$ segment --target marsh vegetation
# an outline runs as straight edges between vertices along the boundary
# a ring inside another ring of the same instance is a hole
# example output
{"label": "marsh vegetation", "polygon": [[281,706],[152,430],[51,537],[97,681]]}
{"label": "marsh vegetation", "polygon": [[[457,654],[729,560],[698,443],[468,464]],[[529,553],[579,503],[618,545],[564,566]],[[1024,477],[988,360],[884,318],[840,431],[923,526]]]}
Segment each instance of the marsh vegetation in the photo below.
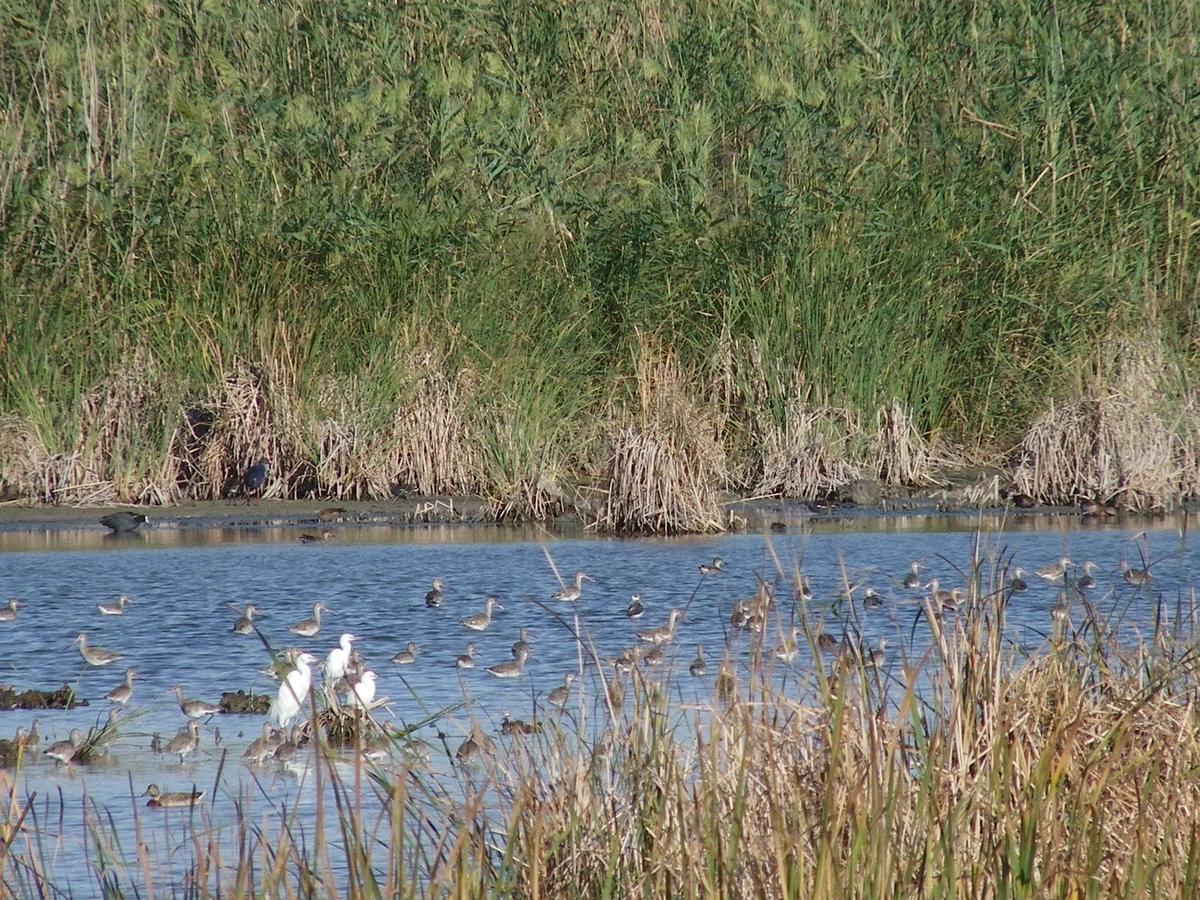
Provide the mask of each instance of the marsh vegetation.
{"label": "marsh vegetation", "polygon": [[541,518],[568,509],[611,528],[721,528],[715,491],[817,495],[860,475],[919,485],[949,461],[1012,464],[1020,489],[1039,500],[1070,503],[1083,496],[1136,509],[1169,506],[1200,485],[1195,155],[1198,11],[1188,2],[1099,3],[1040,12],[1022,3],[897,9],[844,1],[816,11],[762,3],[525,4],[501,9],[416,2],[390,14],[372,2],[103,5],[15,0],[0,15],[0,478],[9,494],[49,502],[146,502],[221,496],[253,459],[271,459],[270,496],[384,497],[402,485],[428,493],[481,493],[496,516]]}

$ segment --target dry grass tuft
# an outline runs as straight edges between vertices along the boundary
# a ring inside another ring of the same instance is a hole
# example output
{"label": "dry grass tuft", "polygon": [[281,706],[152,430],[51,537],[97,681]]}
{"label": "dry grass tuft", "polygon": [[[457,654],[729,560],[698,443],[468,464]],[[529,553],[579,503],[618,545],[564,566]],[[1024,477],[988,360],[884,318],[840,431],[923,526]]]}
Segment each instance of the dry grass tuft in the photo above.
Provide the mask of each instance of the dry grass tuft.
{"label": "dry grass tuft", "polygon": [[931,447],[914,425],[910,413],[895,399],[889,406],[881,407],[876,413],[874,429],[868,440],[868,461],[871,469],[886,485],[914,487],[934,483],[933,470],[936,463],[945,460],[935,460]]}
{"label": "dry grass tuft", "polygon": [[453,378],[447,375],[443,363],[427,352],[412,362],[412,385],[410,397],[398,406],[394,416],[391,439],[391,463],[395,481],[414,485],[421,494],[466,494],[478,491],[479,456],[467,424],[466,410],[475,392],[477,377],[469,370],[461,370]]}
{"label": "dry grass tuft", "polygon": [[1195,437],[1198,431],[1193,401],[1178,394],[1179,375],[1168,363],[1162,340],[1149,333],[1138,338],[1114,337],[1108,363],[1095,374],[1096,387],[1086,390],[1081,400],[1052,409],[1035,422],[1020,446],[1014,480],[1017,490],[1044,502],[1069,504],[1081,498],[1094,499],[1138,511],[1169,509],[1195,480]]}
{"label": "dry grass tuft", "polygon": [[606,529],[663,533],[721,531],[725,525],[715,491],[726,481],[726,460],[715,416],[706,406],[696,401],[689,386],[694,382],[672,353],[660,351],[643,339],[636,367],[636,407],[613,432],[607,479],[608,496],[597,525]]}
{"label": "dry grass tuft", "polygon": [[1152,410],[1116,394],[1089,398],[1050,410],[1036,422],[1022,442],[1014,480],[1017,490],[1043,502],[1071,503],[1080,498],[1089,498],[1135,510],[1149,510],[1170,506],[1178,493],[1179,477],[1176,437]]}
{"label": "dry grass tuft", "polygon": [[314,482],[314,468],[308,448],[310,433],[305,427],[306,416],[301,402],[299,373],[290,357],[285,355],[257,365],[235,359],[203,405],[207,423],[195,466],[196,476],[189,486],[191,496],[200,499],[216,499],[227,496],[246,468],[259,458],[267,458],[271,464],[264,496],[295,496]]}
{"label": "dry grass tuft", "polygon": [[316,450],[315,489],[319,496],[341,499],[380,499],[390,496],[393,479],[390,448],[385,445],[386,439],[372,423],[378,421],[377,411],[368,407],[364,392],[357,378],[351,376],[344,378],[329,378],[324,381],[319,392],[318,405],[321,411],[313,426]]}
{"label": "dry grass tuft", "polygon": [[765,423],[761,426],[762,470],[756,492],[809,499],[826,495],[863,476],[860,446],[864,438],[858,419],[851,411],[827,404],[812,404],[797,394],[788,399],[782,424]]}

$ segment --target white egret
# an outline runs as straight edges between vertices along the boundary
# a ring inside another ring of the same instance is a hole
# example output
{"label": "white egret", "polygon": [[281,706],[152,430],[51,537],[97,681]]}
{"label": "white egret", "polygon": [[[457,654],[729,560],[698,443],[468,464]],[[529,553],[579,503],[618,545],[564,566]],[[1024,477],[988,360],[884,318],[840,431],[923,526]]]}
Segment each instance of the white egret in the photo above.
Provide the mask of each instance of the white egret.
{"label": "white egret", "polygon": [[295,660],[295,668],[283,679],[269,710],[269,715],[279,728],[286,728],[299,714],[302,706],[308,695],[311,686],[312,676],[311,666],[318,660],[309,653],[300,653]]}

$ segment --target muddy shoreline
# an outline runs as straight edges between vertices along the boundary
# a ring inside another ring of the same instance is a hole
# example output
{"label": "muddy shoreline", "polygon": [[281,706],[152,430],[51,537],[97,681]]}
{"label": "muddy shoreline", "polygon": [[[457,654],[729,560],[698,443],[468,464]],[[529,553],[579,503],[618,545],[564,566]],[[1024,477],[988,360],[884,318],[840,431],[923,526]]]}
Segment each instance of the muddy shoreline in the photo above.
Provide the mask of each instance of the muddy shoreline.
{"label": "muddy shoreline", "polygon": [[[511,523],[492,520],[486,501],[479,497],[413,496],[389,501],[265,500],[248,505],[241,501],[191,501],[168,507],[140,506],[65,506],[13,501],[0,504],[0,532],[88,530],[109,534],[99,520],[103,515],[119,510],[136,510],[149,516],[148,530],[235,529],[296,528],[298,537],[320,542],[323,528],[334,532],[341,527],[448,525],[455,523],[502,527]],[[834,504],[779,498],[741,498],[730,495],[721,503],[728,514],[730,531],[792,531],[809,523],[917,517],[936,518],[1075,518],[1095,521],[1141,523],[1189,518],[1200,511],[1200,503],[1189,502],[1169,516],[1127,513],[1104,516],[1076,507],[1036,506],[1020,508],[1011,504],[973,506],[946,496],[876,497],[873,502],[859,503],[849,500]],[[564,537],[589,531],[580,515],[570,512],[533,526]]]}

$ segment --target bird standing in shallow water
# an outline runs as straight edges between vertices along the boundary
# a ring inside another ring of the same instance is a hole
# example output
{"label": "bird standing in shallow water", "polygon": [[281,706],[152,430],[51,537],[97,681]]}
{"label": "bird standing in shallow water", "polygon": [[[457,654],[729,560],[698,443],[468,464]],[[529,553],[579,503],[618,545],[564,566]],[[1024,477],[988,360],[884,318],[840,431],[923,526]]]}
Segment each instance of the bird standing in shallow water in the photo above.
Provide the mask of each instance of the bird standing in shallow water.
{"label": "bird standing in shallow water", "polygon": [[547,702],[553,705],[561,707],[569,700],[571,686],[576,676],[574,672],[569,672],[563,675],[563,681],[562,685],[550,691],[547,697]]}
{"label": "bird standing in shallow water", "polygon": [[410,641],[407,645],[406,649],[399,651],[391,658],[391,662],[398,665],[410,665],[414,663],[419,649],[418,645],[414,642]]}
{"label": "bird standing in shallow water", "polygon": [[131,699],[133,690],[133,679],[138,673],[132,668],[127,668],[125,674],[123,683],[109,691],[105,697],[109,702],[125,705]]}
{"label": "bird standing in shallow water", "polygon": [[268,721],[263,723],[261,736],[252,741],[242,755],[242,759],[250,763],[260,764],[275,751],[277,744],[271,723]]}
{"label": "bird standing in shallow water", "polygon": [[903,584],[906,589],[913,590],[918,589],[920,585],[919,571],[921,567],[917,560],[912,560],[908,571],[903,580]]}
{"label": "bird standing in shallow water", "polygon": [[680,613],[680,609],[671,609],[669,615],[667,623],[661,627],[638,633],[637,638],[642,641],[658,645],[671,641],[674,636],[674,632]]}
{"label": "bird standing in shallow water", "polygon": [[100,666],[107,665],[123,658],[122,654],[99,647],[94,647],[89,645],[86,633],[80,633],[73,643],[79,644],[79,651],[84,661],[93,666]]}
{"label": "bird standing in shallow water", "polygon": [[174,693],[178,701],[181,711],[190,719],[203,719],[219,713],[220,707],[198,700],[184,698],[182,687],[176,685],[167,693]]}
{"label": "bird standing in shallow water", "polygon": [[244,471],[241,481],[241,492],[248,505],[252,496],[257,495],[260,500],[264,492],[268,473],[268,461],[265,457],[260,459]]}
{"label": "bird standing in shallow water", "polygon": [[189,807],[194,806],[204,795],[205,791],[193,791],[184,793],[178,792],[162,792],[156,784],[150,784],[141,796],[149,798],[146,805],[149,807],[162,808]]}
{"label": "bird standing in shallow water", "polygon": [[1126,583],[1132,586],[1145,586],[1153,579],[1148,567],[1143,569],[1135,569],[1131,568],[1127,560],[1122,560],[1120,566],[1120,570]]}
{"label": "bird standing in shallow water", "polygon": [[160,752],[165,755],[179,755],[181,766],[185,756],[195,751],[198,746],[199,723],[193,719],[188,722],[185,730],[178,732],[175,736]]}
{"label": "bird standing in shallow water", "polygon": [[333,538],[334,533],[331,529],[321,529],[320,534],[302,533],[299,539],[301,543],[309,544],[314,543],[324,543],[329,541]]}
{"label": "bird standing in shallow water", "polygon": [[1013,576],[1010,582],[1010,587],[1013,593],[1018,593],[1026,591],[1029,588],[1024,576],[1027,574],[1018,566],[1014,571]]}
{"label": "bird standing in shallow water", "polygon": [[113,616],[122,615],[127,605],[134,602],[128,595],[120,594],[115,604],[101,604],[97,607],[100,613],[104,615]]}
{"label": "bird standing in shallow water", "polygon": [[582,571],[576,571],[573,583],[565,586],[552,595],[553,599],[565,602],[575,602],[580,599],[582,592],[582,584],[584,580],[593,581],[595,580]]}
{"label": "bird standing in shallow water", "polygon": [[1083,573],[1079,578],[1076,587],[1081,590],[1092,590],[1097,585],[1092,572],[1099,567],[1092,561],[1088,560],[1083,563]]}
{"label": "bird standing in shallow water", "polygon": [[299,635],[307,637],[315,636],[319,632],[321,623],[320,615],[322,611],[328,611],[328,607],[319,602],[313,605],[312,617],[301,621],[290,627],[288,630]]}
{"label": "bird standing in shallow water", "polygon": [[1049,581],[1058,581],[1064,578],[1067,571],[1073,564],[1069,557],[1063,556],[1056,563],[1041,568],[1036,571],[1037,576]]}
{"label": "bird standing in shallow water", "polygon": [[345,696],[344,701],[347,705],[356,705],[364,709],[369,708],[374,700],[376,692],[376,673],[369,669],[364,671]]}
{"label": "bird standing in shallow water", "polygon": [[459,624],[469,629],[477,631],[485,631],[491,624],[493,610],[498,609],[503,610],[504,608],[494,596],[488,596],[485,601],[485,607],[482,612],[465,618]]}
{"label": "bird standing in shallow water", "polygon": [[148,517],[142,514],[125,511],[118,511],[104,516],[100,519],[100,523],[115,533],[131,533],[149,522]]}
{"label": "bird standing in shallow water", "polygon": [[253,618],[258,612],[257,608],[252,604],[247,604],[240,616],[231,627],[231,631],[236,634],[247,635],[252,633],[254,629]]}
{"label": "bird standing in shallow water", "polygon": [[44,755],[48,756],[64,765],[69,765],[75,758],[84,740],[82,732],[78,729],[72,729],[68,740],[53,743],[43,751]]}
{"label": "bird standing in shallow water", "polygon": [[329,652],[323,664],[323,673],[326,684],[332,687],[338,681],[345,677],[348,669],[353,641],[358,639],[350,633],[343,633],[340,637],[338,646]]}
{"label": "bird standing in shallow water", "polygon": [[425,595],[425,606],[428,608],[438,608],[442,605],[443,599],[443,581],[439,578],[434,578],[432,582],[432,589]]}
{"label": "bird standing in shallow water", "polygon": [[689,671],[691,675],[696,677],[703,676],[707,671],[707,666],[704,658],[702,645],[697,645],[697,654],[689,666]]}
{"label": "bird standing in shallow water", "polygon": [[466,646],[464,653],[457,657],[455,664],[457,668],[464,669],[473,669],[475,666],[474,654],[475,650],[473,642],[469,642]]}
{"label": "bird standing in shallow water", "polygon": [[297,717],[310,689],[312,677],[311,666],[318,660],[309,653],[300,653],[295,658],[295,668],[284,677],[269,711],[269,715],[279,728],[286,728]]}
{"label": "bird standing in shallow water", "polygon": [[0,621],[15,621],[18,609],[26,605],[16,598],[10,598],[6,606],[0,609]]}
{"label": "bird standing in shallow water", "polygon": [[498,678],[514,678],[519,677],[522,673],[529,654],[527,649],[519,653],[515,659],[489,667],[487,671]]}
{"label": "bird standing in shallow water", "polygon": [[645,611],[641,599],[640,594],[635,593],[631,595],[625,614],[628,618],[633,619],[641,618]]}
{"label": "bird standing in shallow water", "polygon": [[527,628],[523,626],[519,630],[519,639],[511,646],[511,652],[514,659],[524,650],[527,654],[532,652],[531,642],[528,639],[528,635]]}

